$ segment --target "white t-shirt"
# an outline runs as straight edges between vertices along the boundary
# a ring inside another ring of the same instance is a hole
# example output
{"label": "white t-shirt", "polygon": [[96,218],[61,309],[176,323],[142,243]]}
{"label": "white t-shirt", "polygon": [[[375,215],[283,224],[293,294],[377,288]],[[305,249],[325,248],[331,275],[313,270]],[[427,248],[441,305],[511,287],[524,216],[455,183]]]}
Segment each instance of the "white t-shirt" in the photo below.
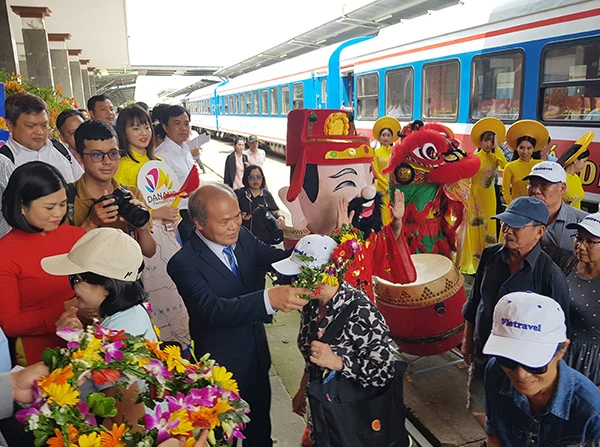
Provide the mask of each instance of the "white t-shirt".
{"label": "white t-shirt", "polygon": [[41,149],[37,151],[29,149],[14,140],[11,134],[6,144],[10,149],[14,157],[14,162],[16,167],[32,161],[40,161],[45,162],[57,168],[63,176],[67,183],[73,183],[81,177],[84,171],[77,161],[71,157],[71,162],[55,148],[50,140],[47,140],[45,145]]}
{"label": "white t-shirt", "polygon": [[[177,176],[181,185],[183,185],[195,163],[193,158],[191,155],[189,146],[185,142],[180,146],[168,137],[166,137],[162,143],[155,149],[155,154],[171,167]],[[180,209],[188,209],[188,199],[182,199],[179,206]]]}
{"label": "white t-shirt", "polygon": [[260,149],[258,149],[256,153],[253,154],[250,150],[246,150],[243,152],[248,158],[249,165],[257,165],[261,167],[263,167],[266,158],[266,154],[264,150]]}
{"label": "white t-shirt", "polygon": [[123,330],[128,333],[135,336],[144,336],[147,340],[156,341],[158,340],[149,316],[145,308],[141,305],[137,305],[124,311],[118,312],[106,318],[102,321],[101,326],[112,330]]}

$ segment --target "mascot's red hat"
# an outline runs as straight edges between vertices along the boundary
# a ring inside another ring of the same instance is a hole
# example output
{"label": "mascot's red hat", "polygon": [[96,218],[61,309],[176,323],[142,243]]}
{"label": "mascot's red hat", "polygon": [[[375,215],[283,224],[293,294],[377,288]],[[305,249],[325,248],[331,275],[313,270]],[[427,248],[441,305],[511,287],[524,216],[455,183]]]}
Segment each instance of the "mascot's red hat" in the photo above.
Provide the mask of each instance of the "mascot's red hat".
{"label": "mascot's red hat", "polygon": [[374,156],[374,150],[369,146],[370,141],[366,136],[358,135],[355,128],[353,114],[346,111],[330,109],[297,109],[289,112],[288,117],[286,157],[286,166],[295,166],[286,198],[290,202],[296,199],[302,187],[307,164],[324,165],[340,165],[362,163],[372,163]]}

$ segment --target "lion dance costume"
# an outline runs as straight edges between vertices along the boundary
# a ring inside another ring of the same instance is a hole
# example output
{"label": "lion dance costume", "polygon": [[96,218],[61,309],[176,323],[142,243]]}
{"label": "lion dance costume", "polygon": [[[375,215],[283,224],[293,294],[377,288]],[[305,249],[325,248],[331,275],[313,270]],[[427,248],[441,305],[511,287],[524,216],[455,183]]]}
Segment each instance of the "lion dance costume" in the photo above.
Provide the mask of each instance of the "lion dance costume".
{"label": "lion dance costume", "polygon": [[472,154],[468,154],[461,148],[452,131],[441,124],[416,121],[403,128],[402,142],[394,147],[389,165],[382,173],[390,174],[390,193],[392,197],[394,189],[399,189],[404,193],[406,209],[403,221],[403,232],[411,253],[437,253],[459,262],[460,254],[459,250],[461,235],[465,229],[469,192],[468,179],[477,173],[481,161]]}

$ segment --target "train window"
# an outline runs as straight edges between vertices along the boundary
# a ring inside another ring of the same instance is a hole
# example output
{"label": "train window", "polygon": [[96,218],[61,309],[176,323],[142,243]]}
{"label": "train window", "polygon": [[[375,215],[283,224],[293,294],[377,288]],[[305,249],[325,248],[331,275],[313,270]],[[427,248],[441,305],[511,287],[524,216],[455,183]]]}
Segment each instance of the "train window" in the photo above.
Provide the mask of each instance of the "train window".
{"label": "train window", "polygon": [[375,120],[378,118],[379,112],[379,101],[378,97],[379,93],[379,76],[377,72],[364,75],[360,75],[356,77],[356,91],[358,114],[357,113],[358,119]]}
{"label": "train window", "polygon": [[235,97],[236,98],[235,103],[235,111],[236,115],[242,114],[242,110],[240,106],[240,104],[243,104],[243,100],[241,103],[240,100],[240,94],[236,94]]}
{"label": "train window", "polygon": [[276,87],[272,87],[269,91],[270,95],[270,107],[271,115],[275,115],[274,116],[278,115],[278,100],[277,89]]}
{"label": "train window", "polygon": [[258,95],[258,91],[254,91],[252,92],[253,104],[253,115],[258,115],[260,114],[259,101]]}
{"label": "train window", "polygon": [[295,111],[295,109],[300,109],[304,108],[304,93],[303,84],[301,83],[295,83],[297,84],[293,84],[293,98],[292,107]]}
{"label": "train window", "polygon": [[261,90],[261,108],[262,106],[261,113],[263,115],[268,115],[268,92],[266,89],[262,89],[264,90]]}
{"label": "train window", "polygon": [[325,105],[327,102],[327,81],[328,80],[324,79],[322,80],[321,81],[321,103]]}
{"label": "train window", "polygon": [[459,73],[459,62],[456,60],[440,63],[433,63],[424,65],[423,74],[422,114],[425,119],[435,119],[447,121],[456,121],[458,116]]}
{"label": "train window", "polygon": [[600,122],[600,43],[597,39],[592,41],[578,41],[561,44],[550,45],[544,49],[542,57],[541,92],[539,97],[541,101],[542,121],[567,121],[574,125],[578,121],[584,121],[583,125],[590,125],[589,121]]}
{"label": "train window", "polygon": [[246,92],[245,96],[246,98],[246,115],[252,115],[252,105],[251,92]]}
{"label": "train window", "polygon": [[485,117],[495,117],[504,121],[514,121],[520,118],[520,110],[522,89],[523,59],[523,52],[511,52],[491,55],[478,56],[473,59],[472,70],[471,101],[471,107],[470,114],[471,120],[476,121]]}
{"label": "train window", "polygon": [[412,67],[386,71],[385,85],[386,91],[386,115],[401,119],[411,119],[413,114],[413,87],[414,71]]}
{"label": "train window", "polygon": [[290,89],[288,85],[283,85],[285,86],[281,86],[281,111],[282,115],[286,115],[289,113],[290,109]]}

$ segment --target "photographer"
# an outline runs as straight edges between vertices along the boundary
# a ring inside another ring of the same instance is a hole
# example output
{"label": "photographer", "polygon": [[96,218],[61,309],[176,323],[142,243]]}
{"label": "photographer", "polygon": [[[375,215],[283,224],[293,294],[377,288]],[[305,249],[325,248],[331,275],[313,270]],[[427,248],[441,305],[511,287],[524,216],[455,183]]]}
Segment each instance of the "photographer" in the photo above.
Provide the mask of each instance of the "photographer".
{"label": "photographer", "polygon": [[92,120],[81,124],[75,134],[76,149],[83,159],[84,175],[75,183],[76,195],[74,202],[73,222],[87,231],[100,227],[111,227],[120,229],[128,234],[138,241],[144,256],[151,257],[156,253],[156,243],[151,233],[151,224],[150,215],[146,209],[142,194],[136,186],[130,185],[121,185],[113,178],[120,165],[121,153],[118,146],[117,136],[113,128],[105,123],[97,120]]}

